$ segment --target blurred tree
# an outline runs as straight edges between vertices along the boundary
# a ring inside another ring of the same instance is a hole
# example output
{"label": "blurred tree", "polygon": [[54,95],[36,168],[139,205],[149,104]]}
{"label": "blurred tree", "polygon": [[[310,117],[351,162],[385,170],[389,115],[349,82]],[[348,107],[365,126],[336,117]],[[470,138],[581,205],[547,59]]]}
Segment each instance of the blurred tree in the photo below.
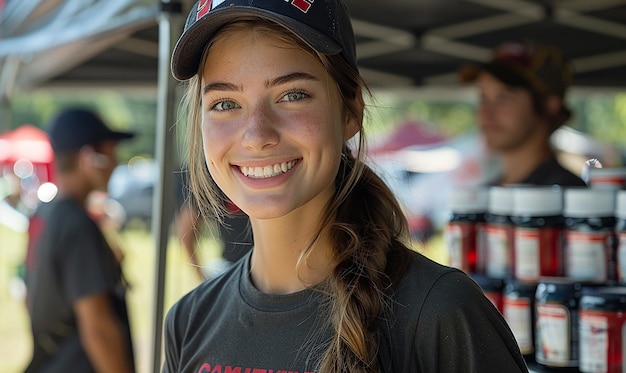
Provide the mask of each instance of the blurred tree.
{"label": "blurred tree", "polygon": [[571,101],[574,112],[574,116],[572,120],[569,124],[574,128],[584,132],[589,133],[598,140],[605,143],[624,147],[624,139],[626,139],[626,93],[619,93],[617,94],[597,94],[579,97]]}

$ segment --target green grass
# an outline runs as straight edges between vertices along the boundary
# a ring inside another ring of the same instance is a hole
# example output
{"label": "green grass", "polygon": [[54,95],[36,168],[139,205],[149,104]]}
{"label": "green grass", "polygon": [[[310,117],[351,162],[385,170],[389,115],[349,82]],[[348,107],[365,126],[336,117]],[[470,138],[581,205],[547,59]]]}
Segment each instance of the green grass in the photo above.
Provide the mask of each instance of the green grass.
{"label": "green grass", "polygon": [[15,287],[15,279],[18,275],[19,264],[23,261],[25,250],[25,236],[10,230],[0,225],[0,372],[19,372],[28,356],[30,346],[29,325],[25,307],[21,299],[17,299],[10,294]]}
{"label": "green grass", "polygon": [[[22,371],[29,358],[32,344],[29,329],[29,320],[23,300],[11,294],[17,283],[18,269],[24,258],[26,243],[25,234],[14,232],[0,225],[0,373],[17,373]],[[121,233],[117,238],[126,253],[123,265],[125,274],[132,287],[128,294],[128,303],[138,370],[139,373],[149,372],[152,347],[153,306],[155,289],[156,245],[153,238],[149,232],[141,229],[131,229]],[[186,256],[172,235],[168,245],[164,309],[168,310],[175,301],[197,285],[199,281]],[[219,255],[219,242],[206,237],[200,244],[199,254],[203,263]]]}

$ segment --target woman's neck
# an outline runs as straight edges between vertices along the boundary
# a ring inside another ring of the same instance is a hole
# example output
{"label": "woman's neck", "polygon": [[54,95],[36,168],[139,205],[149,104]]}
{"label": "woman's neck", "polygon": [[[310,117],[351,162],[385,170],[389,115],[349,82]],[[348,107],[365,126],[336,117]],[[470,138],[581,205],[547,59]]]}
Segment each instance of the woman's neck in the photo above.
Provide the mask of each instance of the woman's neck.
{"label": "woman's neck", "polygon": [[[319,283],[325,279],[334,268],[330,241],[322,237],[316,240],[317,227],[307,221],[288,216],[279,219],[263,220],[251,219],[254,235],[254,247],[251,260],[251,278],[256,287],[262,292],[274,294],[286,294],[296,292]],[[309,255],[302,259],[302,254],[310,248]]]}

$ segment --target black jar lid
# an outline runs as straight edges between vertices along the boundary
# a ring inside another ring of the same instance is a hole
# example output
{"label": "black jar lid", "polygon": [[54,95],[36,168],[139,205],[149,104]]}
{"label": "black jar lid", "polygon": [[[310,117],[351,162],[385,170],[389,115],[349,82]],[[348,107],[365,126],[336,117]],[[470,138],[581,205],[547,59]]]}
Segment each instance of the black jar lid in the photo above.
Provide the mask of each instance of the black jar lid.
{"label": "black jar lid", "polygon": [[534,297],[537,287],[537,283],[531,283],[522,281],[515,279],[506,279],[505,282],[504,292],[508,294],[517,294],[520,296],[526,296],[530,295]]}
{"label": "black jar lid", "polygon": [[580,302],[580,308],[586,310],[617,311],[626,311],[626,287],[613,286],[604,287],[586,288],[583,292]]}
{"label": "black jar lid", "polygon": [[548,298],[556,301],[560,300],[564,301],[567,300],[580,298],[583,289],[583,285],[580,281],[565,277],[541,277],[537,286],[536,295],[537,301],[541,298],[547,299]]}

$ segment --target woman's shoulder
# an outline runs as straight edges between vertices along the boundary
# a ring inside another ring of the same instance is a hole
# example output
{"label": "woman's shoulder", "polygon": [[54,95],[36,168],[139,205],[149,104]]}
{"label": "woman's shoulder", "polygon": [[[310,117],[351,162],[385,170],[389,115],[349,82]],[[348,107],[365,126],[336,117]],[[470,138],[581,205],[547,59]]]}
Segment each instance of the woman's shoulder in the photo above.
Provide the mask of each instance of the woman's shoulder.
{"label": "woman's shoulder", "polygon": [[526,371],[525,365],[514,338],[502,316],[485,296],[478,284],[463,271],[437,263],[421,254],[416,253],[411,256],[409,268],[398,285],[392,299],[392,305],[382,341],[392,346],[385,361],[390,361],[395,368],[390,371],[426,371],[449,372],[467,371],[494,372],[511,372]]}
{"label": "woman's shoulder", "polygon": [[458,276],[467,277],[463,272],[457,269],[437,262],[421,253],[416,251],[412,251],[409,256],[409,264],[406,271],[399,284],[399,289],[405,289],[414,294],[417,291],[423,291],[428,292],[433,285],[442,281],[447,284],[449,278]]}
{"label": "woman's shoulder", "polygon": [[399,307],[393,307],[400,313],[406,310],[414,317],[421,318],[423,312],[432,312],[437,313],[454,308],[462,307],[466,304],[471,304],[478,299],[481,302],[486,299],[480,287],[465,273],[461,270],[438,263],[422,254],[414,251],[410,257],[410,263],[404,275],[398,284],[394,293],[393,302]]}

